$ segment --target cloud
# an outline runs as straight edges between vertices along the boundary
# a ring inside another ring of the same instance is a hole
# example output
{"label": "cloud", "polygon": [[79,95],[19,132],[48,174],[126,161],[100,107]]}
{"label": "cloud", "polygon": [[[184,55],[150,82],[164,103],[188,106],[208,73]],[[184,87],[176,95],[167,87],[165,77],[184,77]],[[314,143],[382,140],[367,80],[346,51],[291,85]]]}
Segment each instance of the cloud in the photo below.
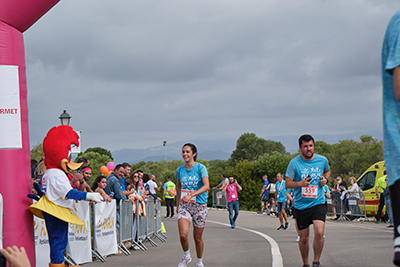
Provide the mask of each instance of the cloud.
{"label": "cloud", "polygon": [[363,131],[367,132],[381,129],[381,98],[380,53],[384,33],[389,19],[400,6],[397,1],[309,1],[200,1],[196,2],[178,1],[141,1],[70,0],[62,1],[25,33],[29,102],[31,143],[40,142],[50,127],[58,124],[58,117],[65,108],[72,117],[71,125],[82,132],[83,147],[101,146],[111,150],[122,148],[144,148],[158,144],[165,140],[238,138],[243,132],[254,132],[259,136],[311,133],[328,134]]}

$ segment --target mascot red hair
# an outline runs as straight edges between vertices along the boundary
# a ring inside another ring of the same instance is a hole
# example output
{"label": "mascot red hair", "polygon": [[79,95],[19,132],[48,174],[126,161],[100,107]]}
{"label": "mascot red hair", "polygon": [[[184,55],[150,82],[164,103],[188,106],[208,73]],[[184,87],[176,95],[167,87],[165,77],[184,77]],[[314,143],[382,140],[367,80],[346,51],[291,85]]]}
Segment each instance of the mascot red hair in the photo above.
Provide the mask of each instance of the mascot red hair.
{"label": "mascot red hair", "polygon": [[50,267],[59,267],[64,266],[64,257],[63,253],[67,246],[68,240],[68,223],[79,225],[84,224],[76,214],[75,201],[84,200],[90,200],[98,202],[103,200],[99,193],[93,193],[81,192],[72,188],[66,174],[80,167],[82,163],[78,164],[68,160],[72,144],[79,146],[78,136],[71,126],[62,125],[49,130],[43,142],[43,149],[45,156],[45,165],[47,169],[42,179],[42,195],[38,202],[31,205],[29,209],[33,214],[41,218],[45,219],[49,238],[50,250]]}

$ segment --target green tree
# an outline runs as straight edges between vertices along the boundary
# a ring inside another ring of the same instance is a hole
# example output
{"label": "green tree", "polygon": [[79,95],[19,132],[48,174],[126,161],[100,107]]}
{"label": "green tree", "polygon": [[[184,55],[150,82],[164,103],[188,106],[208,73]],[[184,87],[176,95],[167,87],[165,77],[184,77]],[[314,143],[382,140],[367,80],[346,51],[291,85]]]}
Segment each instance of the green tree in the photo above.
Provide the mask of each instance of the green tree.
{"label": "green tree", "polygon": [[[86,149],[84,153],[85,153],[90,152],[95,152],[101,155],[105,155],[109,157],[111,160],[109,161],[113,161],[114,160],[110,151],[104,148],[98,147],[92,147],[94,148],[90,148]],[[83,153],[79,153],[77,156],[77,158],[83,157],[82,156]]]}
{"label": "green tree", "polygon": [[292,158],[292,156],[288,154],[282,154],[276,151],[275,151],[270,154],[268,153],[261,155],[255,163],[254,167],[257,174],[257,176],[261,178],[264,174],[267,174],[268,178],[268,179],[271,183],[275,178],[278,173],[280,173],[284,176],[288,165],[290,161]]}
{"label": "green tree", "polygon": [[43,144],[41,143],[37,143],[35,146],[34,145],[30,151],[30,158],[33,159],[37,160],[39,162],[41,158],[41,155],[43,151]]}
{"label": "green tree", "polygon": [[91,151],[87,152],[85,150],[85,153],[82,153],[81,156],[86,158],[89,160],[91,168],[92,168],[92,175],[89,181],[88,182],[89,185],[92,185],[93,182],[97,176],[102,175],[100,170],[101,166],[106,166],[108,162],[113,160],[109,157],[110,156],[104,154],[100,154],[96,152]]}
{"label": "green tree", "polygon": [[265,153],[271,153],[274,151],[285,154],[286,150],[282,143],[257,137],[254,133],[243,133],[238,139],[236,143],[236,149],[232,153],[230,159],[232,165],[242,160],[254,161],[258,159],[259,156]]}

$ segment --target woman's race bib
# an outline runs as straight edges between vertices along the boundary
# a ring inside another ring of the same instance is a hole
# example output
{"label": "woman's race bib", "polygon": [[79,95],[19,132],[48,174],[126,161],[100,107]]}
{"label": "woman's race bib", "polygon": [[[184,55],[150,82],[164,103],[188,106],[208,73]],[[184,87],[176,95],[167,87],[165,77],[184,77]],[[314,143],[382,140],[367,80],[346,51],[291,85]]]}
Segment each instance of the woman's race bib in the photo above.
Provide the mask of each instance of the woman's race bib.
{"label": "woman's race bib", "polygon": [[[185,196],[187,195],[196,192],[193,190],[186,190],[182,189],[181,192],[181,199]],[[196,196],[194,196],[187,202],[190,202],[195,203],[196,201]]]}

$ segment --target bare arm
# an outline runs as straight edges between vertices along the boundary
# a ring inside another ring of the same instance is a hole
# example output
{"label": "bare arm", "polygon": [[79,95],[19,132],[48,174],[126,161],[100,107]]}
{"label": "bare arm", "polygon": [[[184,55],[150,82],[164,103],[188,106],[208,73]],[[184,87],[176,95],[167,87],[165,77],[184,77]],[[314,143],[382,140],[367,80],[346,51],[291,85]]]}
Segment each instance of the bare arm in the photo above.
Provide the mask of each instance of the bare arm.
{"label": "bare arm", "polygon": [[303,178],[301,181],[295,182],[293,178],[286,177],[286,188],[291,188],[304,187],[308,187],[310,184],[310,182],[306,180],[308,178]]}
{"label": "bare arm", "polygon": [[201,188],[194,192],[190,194],[186,195],[182,198],[182,201],[185,202],[189,201],[192,197],[199,195],[209,190],[210,189],[209,184],[209,179],[206,175],[205,177],[202,177],[203,186]]}
{"label": "bare arm", "polygon": [[395,67],[397,68],[393,69],[393,79],[395,95],[398,102],[400,102],[400,69],[399,67]]}

